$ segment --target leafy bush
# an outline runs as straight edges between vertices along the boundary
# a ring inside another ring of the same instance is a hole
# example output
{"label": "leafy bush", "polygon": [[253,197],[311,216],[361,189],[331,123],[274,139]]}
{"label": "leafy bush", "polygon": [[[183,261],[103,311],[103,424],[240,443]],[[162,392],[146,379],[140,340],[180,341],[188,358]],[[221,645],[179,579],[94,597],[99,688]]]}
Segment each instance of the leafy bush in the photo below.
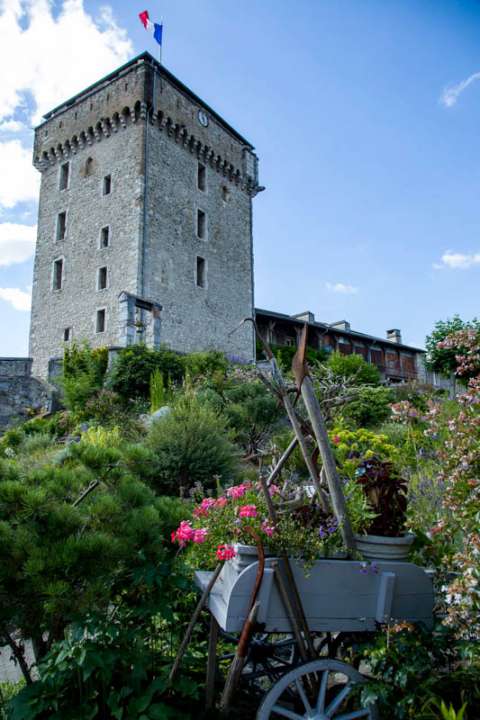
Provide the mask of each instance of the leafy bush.
{"label": "leafy bush", "polygon": [[185,367],[185,371],[187,375],[191,380],[195,380],[200,377],[211,377],[215,375],[219,375],[224,376],[228,367],[228,362],[223,353],[219,351],[207,351],[188,354],[183,358]]}
{"label": "leafy bush", "polygon": [[380,382],[380,373],[376,366],[368,362],[361,356],[357,354],[344,355],[338,352],[332,352],[328,359],[327,366],[339,377],[351,379],[358,385],[378,385]]}
{"label": "leafy bush", "polygon": [[[14,598],[15,602],[0,602],[0,636],[4,635],[8,627],[16,627],[24,637],[32,638],[39,657],[43,656],[52,643],[61,639],[66,625],[86,613],[108,608],[119,592],[125,602],[132,592],[130,578],[143,564],[164,562],[170,552],[167,534],[179,515],[174,513],[174,522],[168,521],[168,505],[158,511],[155,496],[147,486],[130,475],[122,463],[121,450],[112,446],[112,431],[91,430],[80,443],[71,445],[61,466],[48,465],[20,475],[13,462],[3,461],[0,472],[0,598]],[[94,480],[101,480],[80,502],[80,497]]]}
{"label": "leafy bush", "polygon": [[178,383],[182,381],[184,374],[184,366],[183,359],[175,352],[165,349],[158,350],[150,349],[141,343],[122,349],[117,355],[113,363],[107,382],[108,388],[115,391],[126,401],[138,398],[148,399],[150,392],[150,382],[152,374],[157,370],[161,373],[166,387],[170,383]]}
{"label": "leafy bush", "polygon": [[[468,333],[480,334],[480,321],[475,318],[471,321],[463,321],[459,315],[454,315],[453,318],[437,322],[431,334],[427,336],[425,343],[427,352],[426,359],[426,364],[429,369],[448,375],[456,373],[458,365],[457,357],[459,353],[463,352],[468,345]],[[453,345],[444,342],[455,335],[467,341],[464,345],[456,341]],[[478,367],[473,369],[473,372],[462,373],[463,377],[474,376],[478,373]]]}
{"label": "leafy bush", "polygon": [[60,382],[63,392],[63,402],[67,408],[81,416],[88,400],[102,387],[108,363],[108,348],[91,349],[87,344],[80,346],[74,344],[71,348],[66,348],[64,352],[63,369]]}
{"label": "leafy bush", "polygon": [[376,633],[374,640],[363,647],[361,654],[373,679],[361,690],[365,702],[377,701],[380,716],[394,720],[439,720],[438,706],[442,700],[459,708],[465,701],[468,707],[463,720],[476,720],[480,715],[480,666],[476,663],[470,664],[468,668],[463,668],[455,651],[455,641],[450,632],[438,625],[433,633],[406,623],[401,623],[382,632]]}
{"label": "leafy bush", "polygon": [[345,404],[341,411],[341,415],[348,421],[352,422],[358,427],[364,427],[369,428],[376,427],[387,420],[391,414],[391,410],[390,406],[393,401],[393,395],[390,389],[380,386],[376,387],[360,387],[352,399]]}
{"label": "leafy bush", "polygon": [[391,537],[399,536],[404,530],[407,506],[407,482],[394,467],[391,462],[382,461],[374,457],[362,462],[355,471],[356,482],[362,487],[369,505],[376,514],[367,528],[366,532],[376,535]]}
{"label": "leafy bush", "polygon": [[203,404],[192,394],[187,394],[177,402],[171,413],[153,424],[147,439],[147,444],[155,454],[157,463],[156,468],[157,478],[152,486],[159,494],[173,494],[184,493],[198,482],[207,487],[214,487],[216,475],[224,482],[235,476],[237,471],[237,454],[235,448],[229,439],[225,419],[213,410],[209,405]]}
{"label": "leafy bush", "polygon": [[239,370],[234,377],[230,377],[223,382],[220,387],[213,388],[209,382],[199,389],[197,395],[202,403],[208,403],[216,412],[221,413],[227,418],[234,440],[239,443],[247,454],[255,453],[265,442],[274,430],[280,418],[284,417],[284,411],[277,400],[260,381],[251,378],[248,371]]}
{"label": "leafy bush", "polygon": [[398,451],[396,447],[390,443],[388,437],[383,434],[375,433],[367,429],[361,428],[354,431],[346,429],[342,427],[336,427],[330,432],[330,437],[333,444],[336,458],[341,467],[344,474],[351,478],[355,477],[355,471],[363,461],[371,459],[375,457],[383,461],[387,461],[396,460],[398,456]]}
{"label": "leafy bush", "polygon": [[276,425],[280,418],[284,416],[284,411],[276,397],[271,394],[260,381],[254,382],[235,382],[226,387],[223,393],[224,401],[223,412],[228,419],[229,425],[234,431],[235,440],[244,448],[247,453],[255,453],[265,441]]}
{"label": "leafy bush", "polygon": [[168,684],[168,672],[172,661],[170,657],[172,644],[180,641],[179,630],[172,621],[174,610],[178,610],[187,586],[185,579],[173,565],[147,566],[130,579],[131,584],[142,601],[137,607],[121,603],[104,615],[89,615],[80,623],[75,623],[66,629],[65,638],[53,644],[48,654],[38,666],[39,679],[10,701],[10,720],[87,720],[101,717],[110,720],[159,720],[192,717],[189,711],[199,694],[199,684],[191,674],[188,680],[180,675],[170,688]]}
{"label": "leafy bush", "polygon": [[[288,373],[291,370],[292,360],[297,351],[297,346],[292,346],[272,345],[271,349],[281,369]],[[307,364],[312,365],[316,363],[325,361],[329,354],[325,350],[321,349],[318,350],[307,346],[306,353]],[[264,359],[263,349],[260,343],[257,343],[257,359]]]}

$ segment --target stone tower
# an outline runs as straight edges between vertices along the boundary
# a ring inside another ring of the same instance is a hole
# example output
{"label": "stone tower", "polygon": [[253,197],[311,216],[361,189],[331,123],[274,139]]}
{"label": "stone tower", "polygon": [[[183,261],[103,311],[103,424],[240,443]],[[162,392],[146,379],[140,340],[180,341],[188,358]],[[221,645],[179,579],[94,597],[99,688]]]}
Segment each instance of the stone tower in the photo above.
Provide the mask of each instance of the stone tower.
{"label": "stone tower", "polygon": [[181,352],[215,348],[250,361],[254,356],[254,338],[250,323],[236,330],[242,319],[253,315],[252,199],[259,192],[257,162],[252,145],[150,55],[144,53],[47,114],[35,133],[34,165],[42,174],[39,206],[38,235],[34,271],[30,347],[34,375],[46,376],[50,358],[62,356],[65,343],[87,341],[92,346],[118,347],[142,341],[152,346],[164,345]]}

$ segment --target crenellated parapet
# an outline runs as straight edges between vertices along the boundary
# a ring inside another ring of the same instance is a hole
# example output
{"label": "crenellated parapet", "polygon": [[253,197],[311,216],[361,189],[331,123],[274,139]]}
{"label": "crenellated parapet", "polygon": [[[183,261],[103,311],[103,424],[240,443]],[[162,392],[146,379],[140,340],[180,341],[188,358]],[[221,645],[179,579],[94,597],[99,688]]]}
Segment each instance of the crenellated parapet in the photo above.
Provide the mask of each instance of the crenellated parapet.
{"label": "crenellated parapet", "polygon": [[196,157],[226,179],[252,196],[256,195],[261,189],[258,184],[257,165],[257,157],[248,147],[244,148],[243,168],[237,167],[228,159],[204,142],[190,130],[185,125],[161,110],[155,110],[144,101],[137,100],[133,106],[126,106],[120,111],[113,112],[110,117],[101,117],[96,123],[34,156],[33,164],[41,172],[53,165],[64,162],[85,148],[104,141],[119,132],[127,131],[129,127],[148,122],[150,126],[163,133],[174,142]]}

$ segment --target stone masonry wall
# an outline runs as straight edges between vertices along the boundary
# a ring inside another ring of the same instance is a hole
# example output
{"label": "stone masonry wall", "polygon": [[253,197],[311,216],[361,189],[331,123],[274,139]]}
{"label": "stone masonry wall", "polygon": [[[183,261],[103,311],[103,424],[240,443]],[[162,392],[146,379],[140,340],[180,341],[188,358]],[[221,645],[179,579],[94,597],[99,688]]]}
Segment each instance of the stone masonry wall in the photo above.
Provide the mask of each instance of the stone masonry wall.
{"label": "stone masonry wall", "polygon": [[[244,318],[253,316],[253,265],[251,211],[251,196],[240,186],[210,166],[203,155],[192,152],[153,124],[148,127],[147,161],[147,228],[144,255],[144,294],[162,304],[162,341],[173,348],[186,352],[208,348],[216,348],[248,360],[254,357],[252,325],[247,325],[229,336]],[[209,128],[201,128],[197,118],[197,107],[157,77],[155,107],[160,111],[175,112],[179,122],[196,133],[204,133],[213,147],[240,163],[244,147],[209,117]],[[196,286],[196,267],[197,255],[206,261],[206,282],[204,288]],[[206,238],[201,240],[196,236],[197,209],[206,213]],[[199,190],[197,180],[199,162],[206,168],[205,191]]]}
{"label": "stone masonry wall", "polygon": [[[92,345],[117,346],[120,338],[118,296],[123,291],[153,299],[163,305],[161,341],[182,352],[213,347],[250,359],[254,358],[253,328],[246,326],[230,338],[229,334],[244,317],[253,315],[253,289],[251,201],[257,190],[257,161],[250,145],[153,60],[146,54],[52,112],[36,131],[33,163],[42,173],[39,209],[38,238],[34,272],[30,348],[35,376],[47,378],[49,358],[63,354],[65,328],[70,328],[70,340],[86,340]],[[208,214],[208,239],[200,242],[195,233],[197,206]],[[206,288],[195,286],[196,255],[206,260]],[[53,267],[56,259],[63,259],[63,288],[53,290]],[[199,160],[207,167],[207,189],[203,194],[197,188],[197,169]],[[66,234],[63,240],[56,239],[57,217],[66,211]],[[106,309],[106,331],[96,333],[97,310]],[[100,231],[103,226],[110,226],[110,247],[100,249]],[[99,267],[107,267],[108,284],[105,290],[97,290]],[[67,189],[60,190],[61,166],[69,162],[69,183]],[[104,176],[112,176],[112,192],[107,195],[101,194]],[[208,126],[204,128],[197,117],[201,106],[208,117]],[[145,158],[149,173],[145,183]]]}
{"label": "stone masonry wall", "polygon": [[32,359],[30,358],[22,358],[7,357],[3,358],[0,358],[0,377],[26,377],[31,375]]}
{"label": "stone masonry wall", "polygon": [[[65,190],[59,190],[61,160],[43,169],[40,195],[37,249],[34,269],[30,353],[34,359],[33,373],[40,377],[47,377],[49,358],[63,354],[63,331],[70,326],[73,341],[87,340],[92,346],[118,344],[118,295],[122,291],[136,292],[138,257],[138,241],[143,198],[143,149],[144,125],[133,121],[134,117],[126,115],[124,125],[114,132],[80,148],[63,161],[69,161],[69,187]],[[81,114],[89,113],[84,102],[63,114],[63,127],[70,132],[75,128],[74,123],[85,124]],[[52,290],[53,261],[58,258],[64,258],[64,282],[61,290]],[[64,241],[55,240],[57,216],[62,211],[67,211],[66,234]],[[106,307],[106,328],[104,333],[96,333],[96,312]],[[107,290],[97,290],[98,269],[107,266]],[[100,248],[100,233],[103,226],[110,227],[109,248]],[[103,195],[103,177],[111,174],[112,182],[111,194]],[[116,97],[115,84],[103,90],[103,96]],[[52,120],[53,130],[48,129],[48,137],[58,132],[58,120]],[[97,93],[95,104],[102,105],[101,93]],[[122,97],[118,101],[121,105],[126,99]],[[36,135],[45,131],[44,125]]]}
{"label": "stone masonry wall", "polygon": [[31,410],[40,411],[45,411],[50,409],[53,396],[52,388],[37,379],[30,376],[31,364],[31,358],[0,358],[0,432],[16,422],[27,419]]}

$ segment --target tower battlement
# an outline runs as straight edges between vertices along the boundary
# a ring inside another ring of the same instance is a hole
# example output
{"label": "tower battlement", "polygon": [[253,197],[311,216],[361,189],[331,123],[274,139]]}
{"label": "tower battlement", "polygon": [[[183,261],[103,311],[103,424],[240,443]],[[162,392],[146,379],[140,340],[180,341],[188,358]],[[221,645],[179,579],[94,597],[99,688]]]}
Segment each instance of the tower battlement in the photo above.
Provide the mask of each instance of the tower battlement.
{"label": "tower battlement", "polygon": [[[252,328],[245,327],[233,335],[229,334],[245,316],[253,316],[253,267],[251,203],[258,190],[258,162],[253,146],[213,110],[148,54],[144,53],[45,115],[45,121],[36,129],[33,162],[42,175],[39,206],[38,237],[34,271],[30,352],[34,360],[34,373],[44,377],[50,357],[62,354],[65,343],[87,340],[92,346],[128,344],[140,340],[156,345],[163,343],[183,353],[213,347],[249,360],[254,356]],[[124,298],[136,298],[127,307]]]}

